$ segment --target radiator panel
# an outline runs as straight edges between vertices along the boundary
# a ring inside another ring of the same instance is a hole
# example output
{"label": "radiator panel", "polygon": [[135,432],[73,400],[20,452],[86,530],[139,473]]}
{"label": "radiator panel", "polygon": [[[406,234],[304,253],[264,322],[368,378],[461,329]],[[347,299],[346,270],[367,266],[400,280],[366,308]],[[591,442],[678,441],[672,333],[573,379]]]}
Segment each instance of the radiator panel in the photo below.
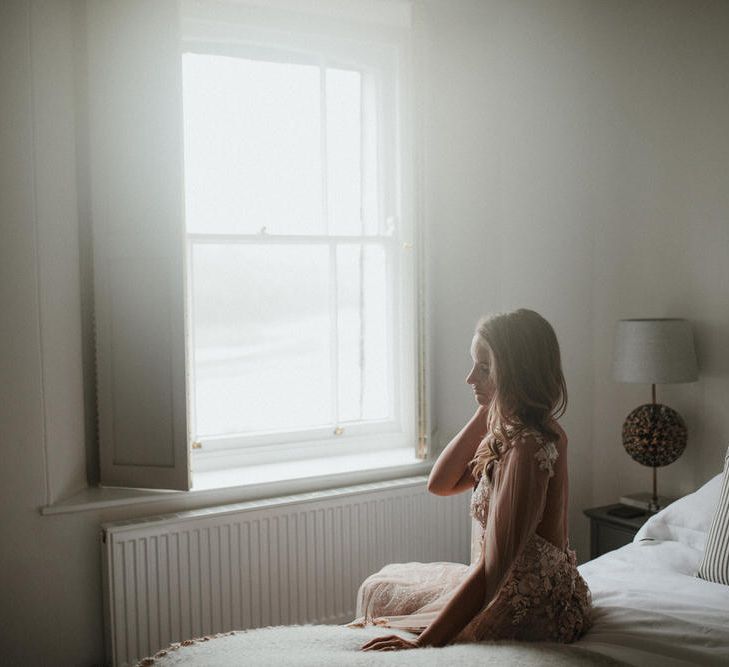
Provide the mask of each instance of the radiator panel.
{"label": "radiator panel", "polygon": [[212,633],[282,624],[345,623],[355,615],[356,591],[365,577],[391,562],[430,561],[469,562],[471,523],[467,506],[470,494],[436,498],[427,492],[425,476],[243,503],[104,525],[104,584],[108,658],[116,665],[132,664],[175,641]]}

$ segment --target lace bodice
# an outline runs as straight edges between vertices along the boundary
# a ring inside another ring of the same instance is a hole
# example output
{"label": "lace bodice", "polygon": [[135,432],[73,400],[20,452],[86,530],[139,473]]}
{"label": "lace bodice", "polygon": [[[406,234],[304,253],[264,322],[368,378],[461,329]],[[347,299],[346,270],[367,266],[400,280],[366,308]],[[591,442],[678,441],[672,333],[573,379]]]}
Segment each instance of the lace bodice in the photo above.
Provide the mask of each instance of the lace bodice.
{"label": "lace bodice", "polygon": [[490,484],[485,483],[487,479],[484,474],[480,479],[472,494],[470,505],[470,510],[471,516],[475,519],[484,527],[486,523],[488,510],[488,497],[490,490]]}
{"label": "lace bodice", "polygon": [[[554,442],[548,440],[538,431],[531,429],[526,429],[520,433],[512,443],[512,447],[522,446],[527,448],[533,441],[533,455],[539,469],[547,472],[550,478],[554,476],[554,466],[558,456],[558,451]],[[470,504],[470,515],[479,522],[482,527],[486,527],[490,492],[492,487],[491,478],[484,474],[480,478],[473,492]],[[502,453],[502,458],[508,454],[508,449]]]}

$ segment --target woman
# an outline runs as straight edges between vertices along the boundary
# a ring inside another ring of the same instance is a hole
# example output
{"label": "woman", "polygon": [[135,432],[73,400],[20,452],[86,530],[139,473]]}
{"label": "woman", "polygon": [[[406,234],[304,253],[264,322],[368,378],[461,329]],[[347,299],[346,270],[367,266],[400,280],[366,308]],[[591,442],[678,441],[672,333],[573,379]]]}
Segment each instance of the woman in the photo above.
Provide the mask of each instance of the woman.
{"label": "woman", "polygon": [[362,650],[396,650],[461,642],[499,639],[570,642],[579,638],[590,625],[591,599],[589,589],[576,568],[575,552],[569,548],[567,523],[568,503],[567,436],[556,421],[565,411],[567,396],[557,339],[551,325],[534,311],[524,309],[479,320],[471,347],[473,367],[465,381],[472,386],[478,408],[471,419],[442,452],[429,475],[428,490],[443,497],[474,488],[470,512],[481,527],[480,554],[469,567],[458,563],[394,563],[365,579],[359,590],[357,601],[358,618],[348,626],[357,627],[372,624],[408,630],[419,636],[411,640],[395,635],[379,637],[364,644]]}

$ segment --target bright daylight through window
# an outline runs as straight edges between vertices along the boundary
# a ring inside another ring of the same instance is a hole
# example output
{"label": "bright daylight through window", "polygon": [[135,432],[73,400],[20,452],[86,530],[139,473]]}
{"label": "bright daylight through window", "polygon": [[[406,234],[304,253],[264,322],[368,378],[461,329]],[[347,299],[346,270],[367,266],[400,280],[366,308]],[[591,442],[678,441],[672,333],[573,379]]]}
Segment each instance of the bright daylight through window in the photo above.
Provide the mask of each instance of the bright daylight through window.
{"label": "bright daylight through window", "polygon": [[321,53],[306,54],[278,49],[220,50],[205,48],[185,52],[182,56],[188,307],[189,411],[196,456],[256,450],[264,454],[292,444],[328,455],[369,447],[414,446],[415,327],[412,318],[412,265],[401,223],[397,144],[397,111],[394,73],[351,61],[334,60]]}

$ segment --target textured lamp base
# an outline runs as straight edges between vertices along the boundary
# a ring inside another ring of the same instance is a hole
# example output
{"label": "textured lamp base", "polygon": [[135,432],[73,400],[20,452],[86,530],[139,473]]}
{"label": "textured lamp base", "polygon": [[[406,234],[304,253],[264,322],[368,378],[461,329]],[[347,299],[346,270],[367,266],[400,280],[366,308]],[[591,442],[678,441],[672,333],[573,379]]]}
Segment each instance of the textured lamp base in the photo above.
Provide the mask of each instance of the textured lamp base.
{"label": "textured lamp base", "polygon": [[652,512],[656,512],[664,508],[668,505],[674,502],[675,498],[662,496],[658,496],[657,506],[653,504],[651,492],[641,492],[620,497],[619,502],[622,504],[638,508]]}

